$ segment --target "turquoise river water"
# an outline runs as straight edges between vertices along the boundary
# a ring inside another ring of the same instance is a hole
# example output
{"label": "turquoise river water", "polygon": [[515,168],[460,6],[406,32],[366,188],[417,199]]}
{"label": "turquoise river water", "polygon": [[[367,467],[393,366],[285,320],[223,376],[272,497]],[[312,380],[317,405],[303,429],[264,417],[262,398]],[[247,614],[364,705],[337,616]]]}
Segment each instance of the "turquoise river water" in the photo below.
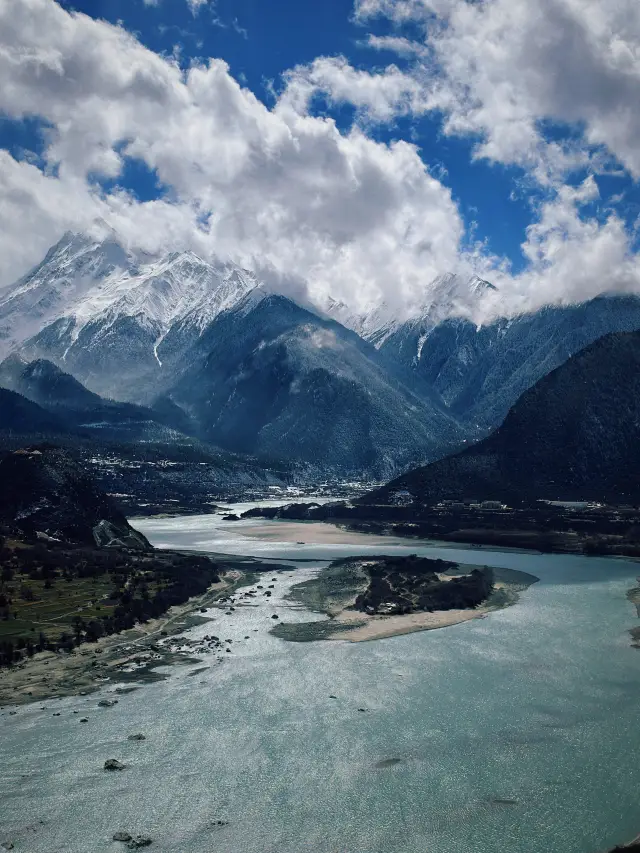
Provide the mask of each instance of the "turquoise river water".
{"label": "turquoise river water", "polygon": [[[599,853],[640,833],[640,774],[639,747],[640,652],[630,646],[629,628],[637,624],[635,610],[625,597],[640,571],[629,561],[487,550],[344,533],[326,526],[249,521],[225,523],[217,516],[134,521],[156,545],[287,559],[292,570],[274,572],[274,598],[226,615],[218,609],[209,612],[214,622],[189,630],[191,638],[211,633],[233,640],[233,652],[221,663],[205,654],[194,677],[194,665],[166,668],[167,679],[120,696],[115,708],[97,708],[97,700],[112,691],[25,706],[0,715],[0,842],[11,839],[16,853],[98,853],[125,849],[110,838],[119,830],[151,835],[156,853],[546,853]],[[274,612],[285,622],[318,619],[285,599],[288,588],[331,559],[355,553],[417,553],[528,571],[540,578],[515,606],[454,627],[369,642],[288,643],[269,635]],[[129,765],[122,773],[105,773],[102,763],[113,756]],[[135,731],[147,735],[144,743],[126,740]],[[90,719],[83,726],[74,710]]]}

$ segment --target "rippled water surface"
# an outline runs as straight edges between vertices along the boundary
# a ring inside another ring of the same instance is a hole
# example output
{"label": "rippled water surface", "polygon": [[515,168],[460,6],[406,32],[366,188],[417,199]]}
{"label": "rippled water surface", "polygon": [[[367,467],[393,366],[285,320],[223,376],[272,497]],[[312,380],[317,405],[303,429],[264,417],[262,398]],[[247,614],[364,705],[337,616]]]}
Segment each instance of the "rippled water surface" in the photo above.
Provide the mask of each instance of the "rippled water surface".
{"label": "rippled water surface", "polygon": [[[155,839],[150,851],[192,853],[592,853],[632,838],[640,831],[638,701],[640,697],[640,652],[630,647],[628,629],[638,623],[625,595],[638,573],[638,566],[625,561],[447,547],[319,530],[314,525],[247,522],[228,524],[212,516],[139,521],[138,525],[155,544],[289,560],[294,571],[277,571],[273,600],[228,615],[212,610],[213,623],[193,629],[191,637],[213,632],[234,642],[223,663],[204,655],[201,664],[167,669],[168,679],[122,696],[116,708],[98,709],[98,695],[40,703],[0,715],[0,842],[10,838],[18,853],[98,853],[124,848],[110,838],[118,830],[147,834]],[[287,643],[269,635],[274,612],[286,621],[314,618],[282,599],[291,585],[338,555],[381,553],[419,553],[523,570],[541,578],[512,608],[451,628],[359,644],[345,642]],[[111,756],[129,765],[122,773],[106,773],[101,766]],[[146,734],[145,742],[126,741],[136,731]]]}

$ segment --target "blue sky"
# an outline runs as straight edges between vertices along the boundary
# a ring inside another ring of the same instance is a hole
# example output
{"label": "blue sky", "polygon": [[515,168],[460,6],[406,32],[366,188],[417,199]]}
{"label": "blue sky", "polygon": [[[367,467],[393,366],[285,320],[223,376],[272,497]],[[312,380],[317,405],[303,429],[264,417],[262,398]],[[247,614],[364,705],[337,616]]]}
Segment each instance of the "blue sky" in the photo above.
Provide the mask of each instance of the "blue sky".
{"label": "blue sky", "polygon": [[387,301],[406,312],[426,297],[432,278],[446,272],[483,275],[499,284],[500,296],[485,311],[507,313],[547,303],[589,298],[605,290],[640,290],[637,224],[640,211],[637,91],[640,79],[640,15],[636,0],[619,0],[615,8],[584,0],[579,11],[571,0],[546,0],[545,9],[523,0],[327,0],[311,3],[253,0],[7,0],[0,12],[0,42],[5,41],[4,91],[0,95],[0,197],[5,209],[0,284],[7,284],[36,261],[62,230],[108,226],[126,243],[150,251],[182,247],[245,264],[283,288],[305,286],[319,301],[331,293],[359,306]]}

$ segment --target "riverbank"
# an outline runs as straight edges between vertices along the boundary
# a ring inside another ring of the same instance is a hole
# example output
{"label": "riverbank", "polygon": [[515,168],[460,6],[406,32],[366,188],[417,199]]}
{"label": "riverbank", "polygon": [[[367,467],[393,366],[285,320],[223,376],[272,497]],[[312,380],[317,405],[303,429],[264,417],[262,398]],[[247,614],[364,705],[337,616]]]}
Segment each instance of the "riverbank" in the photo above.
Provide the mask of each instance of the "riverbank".
{"label": "riverbank", "polygon": [[409,504],[380,505],[339,501],[321,505],[310,503],[289,504],[278,507],[256,507],[245,513],[243,517],[286,521],[328,522],[350,531],[378,535],[389,535],[418,540],[430,540],[496,548],[524,549],[548,553],[563,553],[602,556],[640,557],[640,540],[636,535],[640,522],[640,511],[633,507],[550,504],[544,501],[525,506],[493,508],[477,504],[457,506]]}
{"label": "riverbank", "polygon": [[475,619],[482,618],[498,607],[481,606],[472,610],[456,610],[433,612],[425,612],[394,616],[373,616],[345,611],[334,618],[340,629],[328,636],[328,640],[346,640],[350,642],[362,642],[399,636],[420,631],[433,630],[452,626]]}
{"label": "riverbank", "polygon": [[101,638],[96,643],[86,643],[70,652],[42,652],[16,666],[0,670],[0,705],[19,705],[97,691],[107,683],[127,684],[132,680],[148,681],[160,678],[154,671],[161,666],[177,662],[189,662],[189,656],[182,653],[174,653],[158,645],[157,640],[179,634],[196,624],[207,621],[196,616],[202,607],[211,606],[225,591],[230,590],[241,577],[239,573],[212,585],[203,595],[195,597],[182,605],[172,607],[165,615],[122,633]]}
{"label": "riverbank", "polygon": [[[445,547],[386,539],[391,553],[521,570],[542,579],[513,607],[447,630],[426,631],[375,643],[283,643],[271,634],[274,624],[310,621],[315,616],[298,601],[285,599],[292,586],[312,578],[322,565],[357,554],[380,554],[380,544],[367,549],[366,538],[346,547],[250,540],[241,533],[249,523],[202,517],[201,522],[156,522],[151,541],[169,548],[197,546],[207,553],[247,554],[270,565],[250,580],[251,565],[238,565],[243,574],[234,591],[224,590],[204,614],[193,610],[194,626],[179,634],[150,638],[154,645],[184,656],[182,665],[160,666],[151,674],[163,678],[143,686],[142,666],[130,661],[131,673],[115,673],[99,693],[2,709],[0,714],[3,742],[1,839],[21,850],[111,853],[116,831],[148,836],[158,851],[296,853],[302,838],[315,853],[380,850],[464,853],[472,837],[479,853],[499,853],[507,840],[510,853],[596,853],[630,841],[638,831],[636,792],[640,773],[634,753],[640,671],[626,632],[635,621],[635,610],[625,597],[638,575],[638,567],[623,561]],[[126,766],[120,773],[102,769],[109,758]],[[338,623],[316,612],[317,622],[335,631]]]}
{"label": "riverbank", "polygon": [[[640,619],[640,585],[630,590],[627,594],[627,597],[631,603],[635,606],[638,617]],[[629,632],[632,638],[632,645],[635,647],[640,649],[640,627],[633,627]],[[640,847],[640,843],[638,843],[638,847]],[[638,580],[640,583],[640,576]]]}
{"label": "riverbank", "polygon": [[38,653],[9,668],[0,668],[0,708],[7,705],[20,705],[98,691],[107,685],[127,685],[162,680],[165,676],[157,671],[166,666],[199,662],[198,651],[219,652],[222,643],[218,641],[203,643],[183,639],[182,635],[190,629],[211,622],[211,611],[226,612],[239,588],[265,573],[275,571],[279,566],[249,557],[230,558],[225,555],[212,555],[223,575],[219,582],[211,584],[205,592],[169,609],[161,616],[136,625],[128,630],[104,636],[95,642],[87,642],[69,651],[46,651]]}

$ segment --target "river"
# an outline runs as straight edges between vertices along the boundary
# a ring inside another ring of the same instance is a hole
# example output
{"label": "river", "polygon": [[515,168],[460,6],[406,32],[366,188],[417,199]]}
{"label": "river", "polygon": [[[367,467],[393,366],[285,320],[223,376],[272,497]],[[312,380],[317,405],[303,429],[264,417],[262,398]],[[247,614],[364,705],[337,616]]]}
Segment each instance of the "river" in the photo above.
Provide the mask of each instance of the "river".
{"label": "river", "polygon": [[[223,663],[203,655],[203,664],[166,668],[167,679],[120,696],[116,708],[97,708],[97,694],[2,710],[0,718],[0,841],[11,839],[17,853],[101,853],[125,848],[110,839],[116,830],[150,835],[157,853],[575,853],[598,853],[640,832],[638,700],[640,696],[640,653],[631,647],[628,629],[637,624],[634,609],[625,597],[639,572],[637,563],[620,560],[499,551],[352,534],[324,525],[254,521],[223,522],[219,515],[134,521],[155,545],[249,555],[286,562],[290,570],[273,572],[273,598],[230,614],[211,610],[214,622],[190,630],[190,637],[215,633],[234,642]],[[285,599],[289,587],[335,557],[380,552],[420,554],[522,570],[540,577],[515,606],[459,626],[365,643],[333,642],[289,643],[269,635],[273,614],[286,621],[318,619]],[[126,771],[107,774],[101,766],[111,756],[128,764]],[[144,732],[145,742],[128,742],[128,734]]]}

